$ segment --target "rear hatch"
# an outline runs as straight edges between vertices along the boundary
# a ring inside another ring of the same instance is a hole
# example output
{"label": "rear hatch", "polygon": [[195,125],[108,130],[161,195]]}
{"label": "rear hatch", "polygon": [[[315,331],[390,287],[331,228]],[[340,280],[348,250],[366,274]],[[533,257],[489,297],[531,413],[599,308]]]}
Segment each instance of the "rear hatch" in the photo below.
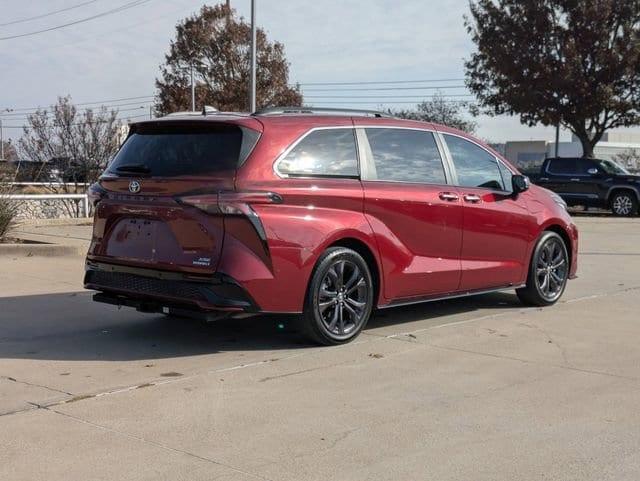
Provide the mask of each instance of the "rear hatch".
{"label": "rear hatch", "polygon": [[219,259],[224,237],[224,219],[217,209],[218,193],[233,191],[236,171],[248,156],[258,140],[260,123],[251,119],[242,119],[241,122],[166,120],[134,124],[127,139],[97,184],[91,187],[90,194],[95,203],[94,233],[88,256],[88,260],[131,266],[184,272],[203,275],[215,272]]}

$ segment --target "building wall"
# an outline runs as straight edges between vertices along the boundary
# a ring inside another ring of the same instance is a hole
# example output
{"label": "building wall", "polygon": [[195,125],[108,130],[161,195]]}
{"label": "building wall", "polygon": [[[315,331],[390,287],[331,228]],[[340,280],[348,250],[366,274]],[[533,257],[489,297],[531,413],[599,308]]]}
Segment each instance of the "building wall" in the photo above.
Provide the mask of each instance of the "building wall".
{"label": "building wall", "polygon": [[[640,134],[612,132],[606,134],[601,142],[596,145],[594,152],[595,158],[614,160],[622,164],[627,168],[633,171],[640,171]],[[525,173],[537,172],[545,158],[556,156],[555,142],[537,141],[508,141],[505,146],[505,157],[517,166]],[[559,142],[558,147],[558,157],[582,157],[583,150],[580,142],[575,138],[570,142]],[[625,156],[629,161],[621,161],[620,156],[624,154],[632,154]]]}

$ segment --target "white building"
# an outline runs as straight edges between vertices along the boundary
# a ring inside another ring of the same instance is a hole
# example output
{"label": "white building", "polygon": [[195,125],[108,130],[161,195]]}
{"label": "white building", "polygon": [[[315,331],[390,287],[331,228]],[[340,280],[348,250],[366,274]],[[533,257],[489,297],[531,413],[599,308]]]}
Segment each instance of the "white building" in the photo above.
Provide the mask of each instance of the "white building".
{"label": "white building", "polygon": [[[596,158],[615,160],[631,170],[640,171],[640,133],[635,133],[620,131],[612,131],[604,134],[603,139],[594,147],[594,154]],[[504,148],[506,158],[526,172],[534,172],[538,170],[543,160],[548,157],[554,157],[556,153],[555,142],[543,141],[507,141]],[[582,145],[574,135],[571,142],[559,142],[558,147],[558,157],[580,157],[582,153]],[[634,153],[635,161],[622,162],[620,155]]]}

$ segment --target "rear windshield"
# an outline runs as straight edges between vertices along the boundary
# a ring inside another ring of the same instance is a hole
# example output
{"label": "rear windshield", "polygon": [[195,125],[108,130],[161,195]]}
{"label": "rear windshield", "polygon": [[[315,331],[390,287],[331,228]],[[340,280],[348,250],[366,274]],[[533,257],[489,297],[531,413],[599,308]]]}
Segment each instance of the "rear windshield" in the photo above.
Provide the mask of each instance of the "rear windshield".
{"label": "rear windshield", "polygon": [[120,175],[147,175],[164,177],[204,175],[236,170],[245,159],[255,144],[259,133],[233,125],[213,126],[196,126],[192,125],[182,126],[160,126],[156,125],[139,125],[122,146],[108,168],[109,173]]}

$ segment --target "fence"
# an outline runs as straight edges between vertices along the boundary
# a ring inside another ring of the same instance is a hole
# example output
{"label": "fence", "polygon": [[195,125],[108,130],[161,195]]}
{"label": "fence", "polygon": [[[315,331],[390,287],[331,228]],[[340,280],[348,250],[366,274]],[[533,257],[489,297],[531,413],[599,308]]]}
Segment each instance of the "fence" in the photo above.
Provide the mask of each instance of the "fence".
{"label": "fence", "polygon": [[[18,218],[57,218],[74,217],[65,203],[67,201],[73,201],[78,203],[75,217],[80,217],[82,213],[87,218],[90,214],[90,205],[88,196],[85,194],[11,194],[3,197],[13,200],[18,201]],[[81,202],[83,209],[78,208]]]}

